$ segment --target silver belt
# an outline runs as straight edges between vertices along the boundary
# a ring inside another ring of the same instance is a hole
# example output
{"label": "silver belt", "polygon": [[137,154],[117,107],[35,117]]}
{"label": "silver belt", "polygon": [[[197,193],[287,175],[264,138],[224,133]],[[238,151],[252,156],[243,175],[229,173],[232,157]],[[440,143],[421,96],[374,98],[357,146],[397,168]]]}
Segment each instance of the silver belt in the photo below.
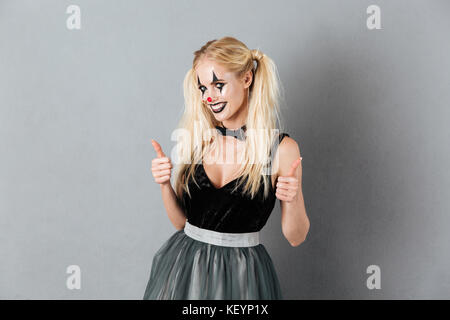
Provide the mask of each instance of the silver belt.
{"label": "silver belt", "polygon": [[219,232],[197,227],[193,225],[186,221],[184,229],[185,234],[194,239],[200,241],[212,244],[221,246],[234,247],[251,247],[260,244],[259,232],[241,233],[225,233]]}

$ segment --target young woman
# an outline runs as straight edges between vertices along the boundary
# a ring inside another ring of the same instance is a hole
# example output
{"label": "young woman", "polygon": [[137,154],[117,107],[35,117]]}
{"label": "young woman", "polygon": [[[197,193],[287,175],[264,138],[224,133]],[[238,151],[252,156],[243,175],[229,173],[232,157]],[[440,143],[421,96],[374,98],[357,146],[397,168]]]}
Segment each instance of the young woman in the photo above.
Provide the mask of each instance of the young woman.
{"label": "young woman", "polygon": [[278,278],[270,256],[259,240],[259,232],[266,223],[273,209],[277,198],[281,201],[281,221],[283,234],[292,246],[297,246],[305,240],[309,227],[301,187],[301,159],[298,144],[287,133],[277,134],[279,130],[276,126],[279,115],[279,85],[275,66],[270,58],[258,50],[249,50],[245,44],[231,36],[209,41],[199,50],[194,53],[193,65],[184,78],[185,109],[179,127],[182,133],[179,145],[174,190],[170,183],[172,163],[155,140],[151,141],[158,155],[152,162],[152,172],[156,182],[161,186],[163,202],[170,220],[177,230],[162,246],[154,256],[149,279],[144,295],[145,299],[283,299]]}

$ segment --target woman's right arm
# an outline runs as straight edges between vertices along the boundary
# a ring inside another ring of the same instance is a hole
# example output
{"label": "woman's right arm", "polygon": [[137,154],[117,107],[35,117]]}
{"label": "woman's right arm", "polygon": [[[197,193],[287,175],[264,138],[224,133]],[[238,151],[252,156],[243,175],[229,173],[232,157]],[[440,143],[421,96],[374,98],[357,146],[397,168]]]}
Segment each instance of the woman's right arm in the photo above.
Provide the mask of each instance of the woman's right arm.
{"label": "woman's right arm", "polygon": [[184,228],[186,222],[186,218],[185,214],[183,210],[178,202],[178,199],[174,190],[170,183],[170,179],[167,183],[160,184],[162,195],[163,202],[167,213],[170,220],[177,230],[180,230]]}
{"label": "woman's right arm", "polygon": [[165,156],[159,143],[152,139],[152,144],[158,156],[152,160],[152,173],[156,183],[160,184],[163,202],[168,216],[170,220],[176,229],[180,230],[184,228],[186,220],[186,216],[179,202],[175,192],[170,182],[172,165],[170,160],[171,159]]}

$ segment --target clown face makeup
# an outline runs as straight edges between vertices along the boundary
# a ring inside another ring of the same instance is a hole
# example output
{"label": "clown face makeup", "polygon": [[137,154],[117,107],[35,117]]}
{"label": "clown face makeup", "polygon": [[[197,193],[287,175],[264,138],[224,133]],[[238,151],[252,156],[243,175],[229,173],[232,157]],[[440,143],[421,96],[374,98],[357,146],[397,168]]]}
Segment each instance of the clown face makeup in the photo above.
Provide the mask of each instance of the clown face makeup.
{"label": "clown face makeup", "polygon": [[247,88],[250,86],[252,78],[248,76],[238,79],[233,73],[228,71],[216,62],[203,58],[196,67],[197,79],[198,88],[205,104],[213,114],[215,118],[223,123],[225,127],[232,129],[241,127],[245,122],[247,114]]}

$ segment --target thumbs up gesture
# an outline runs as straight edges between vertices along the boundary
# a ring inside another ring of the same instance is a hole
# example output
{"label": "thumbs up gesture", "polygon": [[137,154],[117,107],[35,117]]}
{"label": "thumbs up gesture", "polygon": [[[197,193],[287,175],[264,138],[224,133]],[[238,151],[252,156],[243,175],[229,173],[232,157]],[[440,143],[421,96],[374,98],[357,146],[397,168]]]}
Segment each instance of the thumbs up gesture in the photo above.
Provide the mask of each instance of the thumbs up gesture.
{"label": "thumbs up gesture", "polygon": [[280,200],[287,202],[292,202],[297,194],[297,191],[299,187],[299,181],[296,175],[296,168],[301,164],[302,156],[293,162],[290,170],[287,176],[280,176],[277,178],[276,189],[276,197]]}
{"label": "thumbs up gesture", "polygon": [[161,185],[170,184],[171,171],[172,165],[170,160],[164,153],[159,143],[152,139],[152,144],[158,156],[152,160],[152,173],[156,183],[158,183]]}

